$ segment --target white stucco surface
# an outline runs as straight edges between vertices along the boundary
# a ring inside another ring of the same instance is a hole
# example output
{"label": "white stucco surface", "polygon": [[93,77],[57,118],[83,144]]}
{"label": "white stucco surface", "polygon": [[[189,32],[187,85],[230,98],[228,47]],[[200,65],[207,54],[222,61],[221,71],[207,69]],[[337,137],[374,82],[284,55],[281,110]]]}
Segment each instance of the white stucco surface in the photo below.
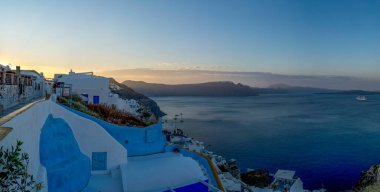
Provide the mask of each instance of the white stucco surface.
{"label": "white stucco surface", "polygon": [[0,141],[0,145],[6,148],[16,145],[17,140],[23,141],[24,143],[22,146],[22,151],[29,154],[30,161],[28,169],[28,173],[33,174],[37,182],[42,182],[44,186],[47,186],[46,170],[40,163],[39,149],[40,143],[40,131],[44,124],[49,112],[49,101],[45,101],[38,103],[33,106],[19,115],[15,117],[1,126],[5,127],[9,127],[14,128],[4,139]]}
{"label": "white stucco surface", "polygon": [[77,141],[81,151],[92,160],[92,152],[107,152],[107,171],[93,171],[92,174],[104,173],[119,167],[119,165],[127,163],[127,150],[102,128],[96,123],[90,120],[81,117],[67,110],[50,100],[40,102],[18,115],[2,125],[0,126],[13,128],[13,130],[4,138],[0,141],[0,146],[7,148],[15,145],[18,140],[23,141],[22,151],[29,154],[30,160],[28,172],[33,175],[37,182],[42,182],[45,187],[42,191],[47,191],[48,183],[46,169],[40,164],[40,136],[41,130],[49,114],[51,114],[56,118],[63,118],[68,123],[72,130]]}
{"label": "white stucco surface", "polygon": [[107,103],[110,91],[109,88],[109,79],[104,77],[95,76],[91,74],[79,73],[70,72],[69,74],[56,74],[55,80],[56,80],[65,84],[66,85],[71,85],[71,86],[73,93],[82,94],[88,94],[88,101],[89,103],[93,103],[93,97],[95,96],[99,96],[99,102],[102,103]]}
{"label": "white stucco surface", "polygon": [[169,189],[167,188],[176,188],[193,184],[199,182],[199,180],[205,180],[207,179],[199,165],[195,160],[189,157],[185,157],[178,153],[167,152],[153,155],[136,157],[129,157],[128,164],[120,166],[123,180],[124,191],[145,192],[150,191],[164,191]]}
{"label": "white stucco surface", "polygon": [[118,110],[122,111],[135,115],[137,114],[138,105],[136,100],[133,99],[129,100],[128,100],[121,98],[120,97],[118,94],[110,94],[108,98],[108,102],[106,102],[110,105],[115,105]]}

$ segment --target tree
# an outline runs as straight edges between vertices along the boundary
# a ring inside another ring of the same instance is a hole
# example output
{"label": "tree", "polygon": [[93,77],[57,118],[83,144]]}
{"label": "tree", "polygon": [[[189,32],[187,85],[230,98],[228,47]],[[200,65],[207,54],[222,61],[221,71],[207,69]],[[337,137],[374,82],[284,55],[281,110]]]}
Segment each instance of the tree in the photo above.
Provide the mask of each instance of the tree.
{"label": "tree", "polygon": [[[24,143],[21,141],[17,141],[16,147],[12,146],[11,149],[5,149],[1,145],[0,152],[0,192],[12,192],[16,191],[29,192],[33,190],[36,186],[33,176],[28,173],[29,157],[28,153],[22,153],[21,146]],[[42,185],[41,183],[36,185]]]}

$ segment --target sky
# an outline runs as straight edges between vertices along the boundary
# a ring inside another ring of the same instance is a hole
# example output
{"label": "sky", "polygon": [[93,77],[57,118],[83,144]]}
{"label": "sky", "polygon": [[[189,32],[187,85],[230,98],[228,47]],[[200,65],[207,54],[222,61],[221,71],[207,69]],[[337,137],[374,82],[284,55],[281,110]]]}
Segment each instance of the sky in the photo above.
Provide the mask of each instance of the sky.
{"label": "sky", "polygon": [[[20,65],[23,69],[34,69],[44,72],[49,77],[56,73],[68,72],[71,68],[75,71],[94,71],[100,74],[106,71],[133,69],[155,69],[157,74],[167,70],[177,70],[228,72],[261,72],[292,76],[347,76],[364,79],[377,79],[380,71],[380,0],[235,0],[231,1],[213,0],[196,0],[186,1],[164,0],[129,1],[107,0],[0,0],[0,64]],[[183,83],[184,79],[170,80],[166,83]],[[142,74],[140,80],[147,80],[146,75]],[[188,82],[196,82],[198,79],[188,79]],[[151,77],[151,82],[160,81]],[[225,80],[230,80],[226,74]]]}

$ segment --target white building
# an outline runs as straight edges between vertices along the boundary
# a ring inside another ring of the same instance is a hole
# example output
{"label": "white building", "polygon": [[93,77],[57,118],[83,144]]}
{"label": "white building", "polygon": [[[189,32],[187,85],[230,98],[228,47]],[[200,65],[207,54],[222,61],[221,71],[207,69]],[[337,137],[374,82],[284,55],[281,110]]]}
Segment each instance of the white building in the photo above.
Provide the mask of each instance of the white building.
{"label": "white building", "polygon": [[46,79],[45,84],[45,90],[47,94],[52,94],[53,84],[54,86],[54,81],[51,79]]}
{"label": "white building", "polygon": [[285,191],[290,192],[302,192],[304,191],[303,187],[303,183],[299,177],[295,176],[295,171],[285,170],[279,170],[275,173],[274,177],[274,181],[271,184],[270,188],[271,188],[276,192],[281,192]]}
{"label": "white building", "polygon": [[110,105],[115,105],[118,110],[122,111],[135,115],[138,113],[137,111],[139,107],[139,105],[137,101],[133,99],[129,99],[131,100],[121,98],[118,94],[112,93],[109,94],[108,103]]}
{"label": "white building", "polygon": [[70,88],[73,93],[77,93],[78,95],[82,96],[84,102],[90,103],[97,104],[103,103],[108,104],[108,100],[110,92],[109,87],[109,79],[104,77],[96,76],[91,72],[81,73],[76,73],[70,70],[69,74],[55,74],[54,81],[60,84],[66,88],[57,88],[57,93],[65,94],[63,93]]}
{"label": "white building", "polygon": [[57,88],[56,91],[59,96],[65,94],[65,90],[69,90],[71,86],[72,92],[80,95],[85,103],[89,103],[98,104],[103,103],[109,105],[114,105],[118,110],[126,112],[132,114],[136,115],[139,107],[138,102],[133,99],[129,99],[131,100],[121,98],[118,94],[112,93],[110,89],[117,90],[121,89],[120,87],[114,84],[110,84],[108,78],[93,75],[93,72],[80,73],[76,73],[70,70],[69,74],[55,74],[54,81],[61,84],[65,88]]}
{"label": "white building", "polygon": [[[101,125],[92,119],[85,116],[81,116],[55,103],[56,95],[53,94],[49,100],[35,102],[5,117],[0,119],[0,146],[8,149],[15,145],[17,140],[23,141],[22,152],[29,153],[28,173],[34,176],[37,183],[42,183],[43,187],[42,192],[53,191],[82,191],[86,192],[99,191],[125,192],[130,191],[138,192],[155,191],[192,191],[207,192],[217,187],[212,181],[219,177],[206,171],[211,170],[212,164],[208,163],[207,159],[192,152],[168,146],[165,150],[159,153],[131,157],[128,155],[133,148],[127,149]],[[135,130],[137,128],[125,127],[125,129]],[[220,186],[214,191],[219,191]],[[138,148],[139,144],[133,146]],[[149,127],[140,129],[148,129]]]}
{"label": "white building", "polygon": [[14,70],[7,66],[0,65],[0,114],[4,110],[8,109],[17,105],[21,103],[25,103],[40,98],[44,96],[44,84],[45,79],[42,73],[39,73],[33,70],[21,70],[19,66]]}
{"label": "white building", "polygon": [[46,87],[45,83],[45,79],[43,73],[38,73],[37,71],[33,70],[20,70],[20,72],[21,76],[30,77],[32,78],[32,88],[31,92],[33,93],[33,98],[39,98],[44,96],[45,89]]}

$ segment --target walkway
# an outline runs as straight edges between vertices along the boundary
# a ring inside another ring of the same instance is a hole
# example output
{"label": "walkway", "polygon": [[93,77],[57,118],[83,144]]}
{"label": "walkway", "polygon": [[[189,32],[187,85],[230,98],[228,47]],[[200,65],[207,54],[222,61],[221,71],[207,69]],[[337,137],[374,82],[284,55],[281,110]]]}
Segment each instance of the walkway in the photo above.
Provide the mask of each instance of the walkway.
{"label": "walkway", "polygon": [[42,99],[42,96],[41,98],[37,98],[26,102],[22,102],[20,103],[15,106],[9,108],[2,111],[0,111],[0,118],[1,118],[21,108],[27,105],[28,104],[38,100]]}
{"label": "walkway", "polygon": [[87,186],[82,192],[123,192],[123,189],[121,179],[120,169],[114,169],[116,170],[112,170],[110,174],[94,175],[91,176]]}

